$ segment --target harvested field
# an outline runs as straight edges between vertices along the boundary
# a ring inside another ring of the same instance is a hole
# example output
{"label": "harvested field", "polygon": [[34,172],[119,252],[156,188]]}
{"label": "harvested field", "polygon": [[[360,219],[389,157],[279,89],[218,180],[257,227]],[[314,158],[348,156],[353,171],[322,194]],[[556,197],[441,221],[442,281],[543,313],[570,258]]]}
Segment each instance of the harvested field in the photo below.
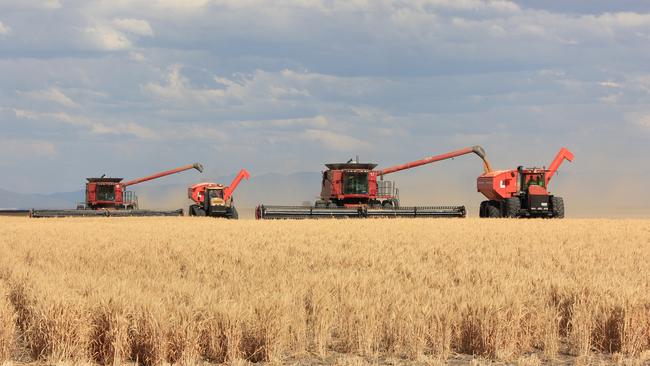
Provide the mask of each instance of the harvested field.
{"label": "harvested field", "polygon": [[0,218],[0,360],[48,362],[64,361],[115,364],[134,361],[144,364],[249,361],[336,363],[339,356],[362,362],[393,362],[418,363],[477,358],[526,364],[600,361],[643,364],[650,354],[650,220],[491,220],[467,219],[433,220],[238,221],[198,218],[52,219]]}

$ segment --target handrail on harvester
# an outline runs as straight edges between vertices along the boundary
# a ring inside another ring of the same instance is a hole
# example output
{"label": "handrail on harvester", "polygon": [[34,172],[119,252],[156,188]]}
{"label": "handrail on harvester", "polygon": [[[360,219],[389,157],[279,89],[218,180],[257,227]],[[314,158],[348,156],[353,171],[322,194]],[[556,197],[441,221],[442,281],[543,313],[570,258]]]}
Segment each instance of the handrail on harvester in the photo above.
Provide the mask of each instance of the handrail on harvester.
{"label": "handrail on harvester", "polygon": [[378,174],[381,176],[403,170],[412,168],[431,163],[456,157],[471,153],[474,153],[480,157],[483,161],[485,173],[492,171],[492,169],[487,159],[485,151],[480,145],[474,146],[462,149],[439,155],[433,156],[423,159],[379,170]]}
{"label": "handrail on harvester", "polygon": [[203,168],[202,164],[198,163],[188,165],[167,171],[165,171],[148,176],[132,180],[122,183],[124,187],[141,183],[147,181],[155,179],[180,172],[191,169],[195,169],[199,171],[199,172],[203,172]]}
{"label": "handrail on harvester", "polygon": [[562,147],[556,156],[547,169],[547,173],[545,178],[546,182],[545,181],[547,187],[551,179],[565,159],[571,162],[574,158],[574,154],[566,148]]}

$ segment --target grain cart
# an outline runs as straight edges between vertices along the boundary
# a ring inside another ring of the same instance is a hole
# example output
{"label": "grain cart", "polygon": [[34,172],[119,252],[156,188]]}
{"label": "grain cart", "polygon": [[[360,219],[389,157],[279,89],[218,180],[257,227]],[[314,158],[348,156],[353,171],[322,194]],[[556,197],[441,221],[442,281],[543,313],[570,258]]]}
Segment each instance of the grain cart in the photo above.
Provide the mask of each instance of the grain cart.
{"label": "grain cart", "polygon": [[251,175],[243,168],[234,179],[228,187],[222,184],[205,182],[196,184],[188,188],[188,198],[194,202],[189,208],[189,216],[201,216],[222,217],[232,219],[238,219],[238,213],[233,201],[233,193],[243,178],[249,179]]}
{"label": "grain cart", "polygon": [[575,156],[567,148],[562,147],[548,168],[524,168],[523,166],[510,170],[489,171],[478,177],[477,182],[477,190],[489,199],[482,202],[480,206],[479,217],[509,217],[513,218],[522,217],[538,217],[561,218],[565,217],[565,211],[563,198],[552,194],[547,190],[551,179],[565,159],[572,162]]}

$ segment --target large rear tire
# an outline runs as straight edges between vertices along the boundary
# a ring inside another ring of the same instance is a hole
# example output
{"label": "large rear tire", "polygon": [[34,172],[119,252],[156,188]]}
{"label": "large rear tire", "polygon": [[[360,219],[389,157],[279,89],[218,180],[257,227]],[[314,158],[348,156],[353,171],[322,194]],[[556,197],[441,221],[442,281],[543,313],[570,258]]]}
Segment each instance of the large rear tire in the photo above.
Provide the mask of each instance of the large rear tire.
{"label": "large rear tire", "polygon": [[196,211],[199,208],[198,205],[194,204],[189,206],[188,211],[189,216],[197,216]]}
{"label": "large rear tire", "polygon": [[505,208],[504,217],[512,218],[516,218],[520,217],[521,203],[520,199],[517,197],[513,197],[511,198],[507,198],[505,201]]}
{"label": "large rear tire", "polygon": [[480,205],[479,213],[479,217],[482,218],[486,218],[487,216],[487,206],[489,202],[490,201],[482,201]]}
{"label": "large rear tire", "polygon": [[565,216],[565,209],[563,199],[564,198],[560,197],[553,196],[551,199],[552,210],[554,219],[555,218],[564,218]]}
{"label": "large rear tire", "polygon": [[502,217],[500,205],[500,202],[496,201],[489,201],[486,206],[486,211],[488,219],[489,218],[497,218]]}

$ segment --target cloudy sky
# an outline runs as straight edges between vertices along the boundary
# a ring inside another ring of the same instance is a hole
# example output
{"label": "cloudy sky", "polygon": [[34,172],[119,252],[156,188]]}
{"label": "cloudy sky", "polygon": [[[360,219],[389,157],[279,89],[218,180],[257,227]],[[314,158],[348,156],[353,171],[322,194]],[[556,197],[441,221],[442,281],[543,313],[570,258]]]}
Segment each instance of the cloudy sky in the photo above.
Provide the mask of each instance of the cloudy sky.
{"label": "cloudy sky", "polygon": [[[325,161],[343,161],[355,155],[387,166],[478,143],[484,146],[496,168],[547,164],[561,146],[568,146],[577,155],[574,164],[563,167],[556,189],[575,192],[581,202],[604,198],[611,205],[650,205],[644,182],[650,179],[650,7],[649,1],[552,0],[548,1],[408,0],[163,0],[0,0],[0,188],[23,192],[73,191],[81,188],[83,177],[103,174],[131,177],[196,161],[204,163],[212,175],[228,175],[245,166],[253,173],[319,171]],[[481,164],[469,157],[427,171],[427,179],[444,173],[444,182],[478,175]]]}

